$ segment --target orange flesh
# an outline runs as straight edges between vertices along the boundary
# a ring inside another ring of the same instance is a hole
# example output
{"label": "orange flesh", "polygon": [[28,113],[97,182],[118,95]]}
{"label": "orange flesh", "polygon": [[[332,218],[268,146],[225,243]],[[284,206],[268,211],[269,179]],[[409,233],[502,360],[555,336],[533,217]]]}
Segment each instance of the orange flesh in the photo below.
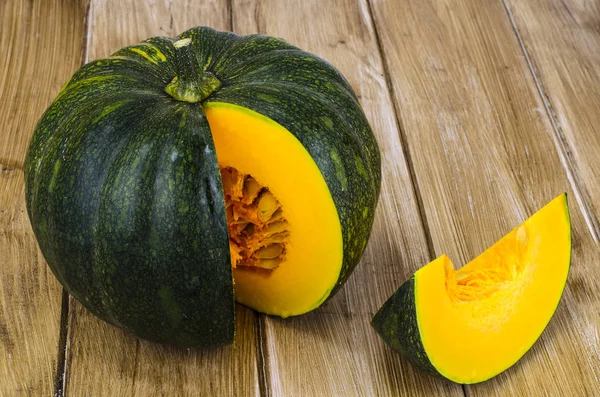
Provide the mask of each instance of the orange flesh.
{"label": "orange flesh", "polygon": [[521,225],[505,238],[502,245],[498,244],[486,251],[486,256],[479,256],[456,272],[448,261],[446,272],[446,288],[451,299],[457,303],[462,302],[472,302],[490,297],[494,294],[503,290],[514,288],[522,278],[523,272],[527,265],[525,255],[527,251],[527,231],[525,225]]}
{"label": "orange flesh", "polygon": [[289,226],[283,215],[283,210],[279,202],[267,188],[263,186],[250,175],[244,174],[231,167],[223,167],[221,171],[224,193],[226,203],[231,261],[232,267],[242,266],[270,271],[274,269],[285,260],[285,251],[289,234]]}
{"label": "orange flesh", "polygon": [[[279,124],[249,109],[226,103],[209,102],[203,105],[209,123],[221,169],[230,169],[251,176],[262,188],[261,198],[267,191],[273,196],[267,200],[280,208],[281,214],[276,209],[269,220],[256,219],[252,205],[261,201],[249,203],[250,197],[244,198],[244,186],[250,177],[223,179],[227,205],[231,208],[235,201],[241,201],[237,208],[238,220],[244,216],[257,222],[258,227],[264,231],[258,238],[238,235],[238,229],[233,229],[236,215],[231,210],[229,217],[230,236],[239,248],[234,247],[232,257],[234,264],[233,272],[236,301],[264,313],[285,317],[305,313],[317,307],[329,296],[339,277],[342,268],[343,250],[341,226],[336,208],[326,183],[316,163],[297,138]],[[257,260],[258,246],[269,239],[264,226],[283,225],[276,222],[269,223],[280,216],[286,220],[284,238],[273,242],[283,245],[281,253],[282,259],[273,269],[263,270],[265,263]],[[245,261],[244,254],[246,258],[254,256],[253,261]],[[233,191],[226,185],[235,185]],[[270,204],[267,213],[274,209]]]}
{"label": "orange flesh", "polygon": [[431,362],[442,375],[458,383],[475,383],[491,378],[514,364],[536,341],[548,323],[558,304],[566,281],[570,260],[570,227],[565,194],[561,195],[472,261],[456,272],[447,256],[440,257],[415,273],[415,300],[419,329],[425,350]]}

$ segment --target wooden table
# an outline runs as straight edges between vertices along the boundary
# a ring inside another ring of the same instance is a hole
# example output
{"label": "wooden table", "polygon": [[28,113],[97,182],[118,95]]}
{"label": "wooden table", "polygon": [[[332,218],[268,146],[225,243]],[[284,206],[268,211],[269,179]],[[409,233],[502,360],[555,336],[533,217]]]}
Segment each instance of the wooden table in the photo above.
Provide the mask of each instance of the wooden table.
{"label": "wooden table", "polygon": [[[0,396],[73,396],[401,396],[600,396],[600,3],[595,0],[336,0],[325,1],[195,0],[1,0],[0,5],[0,271]],[[308,315],[285,320],[260,315],[241,306],[237,307],[237,334],[234,346],[203,350],[179,350],[142,341],[95,318],[64,292],[47,267],[34,239],[24,205],[23,160],[34,125],[64,83],[81,64],[153,35],[175,35],[194,25],[207,25],[244,34],[258,32],[276,35],[321,56],[340,68],[356,91],[375,132],[382,153],[383,185],[373,233],[362,263],[340,293],[326,305]],[[373,313],[412,272],[444,252],[460,267],[564,190],[569,194],[573,232],[573,258],[568,283],[559,308],[543,336],[518,364],[489,382],[465,387],[423,375],[384,345],[368,324]]]}

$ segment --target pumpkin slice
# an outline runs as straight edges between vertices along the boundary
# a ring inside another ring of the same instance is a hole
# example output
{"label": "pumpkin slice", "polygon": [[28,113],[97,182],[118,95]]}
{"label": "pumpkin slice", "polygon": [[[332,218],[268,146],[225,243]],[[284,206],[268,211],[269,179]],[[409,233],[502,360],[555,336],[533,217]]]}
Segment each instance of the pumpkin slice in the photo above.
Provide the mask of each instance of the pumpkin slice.
{"label": "pumpkin slice", "polygon": [[419,270],[395,292],[373,318],[372,324],[388,345],[402,354],[418,367],[458,383],[477,383],[493,377],[516,363],[531,347],[548,324],[558,304],[566,282],[570,263],[571,241],[570,225],[566,194],[562,194],[547,205],[479,256],[456,272],[447,256],[441,256]]}
{"label": "pumpkin slice", "polygon": [[[209,102],[205,108],[222,172],[225,197],[229,211],[228,218],[236,301],[262,312],[285,317],[304,313],[316,307],[329,296],[339,277],[343,259],[342,231],[336,208],[324,178],[314,160],[298,140],[279,124],[249,109],[227,103]],[[244,228],[238,232],[239,221]],[[253,233],[247,233],[249,225]]]}

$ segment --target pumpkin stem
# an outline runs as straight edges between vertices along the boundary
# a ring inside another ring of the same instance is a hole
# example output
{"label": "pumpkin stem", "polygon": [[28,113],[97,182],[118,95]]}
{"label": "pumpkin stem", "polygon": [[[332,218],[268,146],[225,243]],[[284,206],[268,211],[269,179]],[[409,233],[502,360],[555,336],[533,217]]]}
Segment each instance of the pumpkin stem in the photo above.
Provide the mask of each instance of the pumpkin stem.
{"label": "pumpkin stem", "polygon": [[202,68],[199,64],[194,52],[193,46],[189,46],[192,42],[191,38],[185,38],[174,42],[176,53],[178,69],[178,73],[165,88],[165,92],[175,99],[181,101],[192,103],[196,103],[201,101],[209,96],[213,92],[220,87],[221,83],[212,73]]}

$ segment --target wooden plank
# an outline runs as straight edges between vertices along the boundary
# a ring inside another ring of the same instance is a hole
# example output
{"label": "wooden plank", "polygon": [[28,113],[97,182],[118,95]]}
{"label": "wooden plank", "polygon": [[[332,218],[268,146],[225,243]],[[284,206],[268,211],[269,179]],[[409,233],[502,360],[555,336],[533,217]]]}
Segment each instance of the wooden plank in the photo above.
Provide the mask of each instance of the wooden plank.
{"label": "wooden plank", "polygon": [[[66,394],[76,396],[92,395],[103,396],[176,396],[221,395],[250,396],[259,394],[256,350],[255,313],[241,306],[237,308],[237,325],[235,345],[216,349],[200,349],[188,350],[176,349],[140,340],[126,332],[106,324],[89,313],[75,300],[71,298],[66,379]],[[161,2],[106,0],[92,0],[88,55],[89,60],[109,55],[123,46],[136,43],[148,37],[159,35],[173,36],[193,26],[206,24],[222,30],[229,28],[230,13],[226,1],[197,2],[193,1]]]}
{"label": "wooden plank", "polygon": [[24,157],[36,122],[65,81],[81,63],[81,47],[83,42],[85,5],[73,2],[67,6],[52,1],[32,2],[10,0],[0,2],[0,48],[4,49],[0,61],[0,319],[0,395],[52,395],[54,391],[54,379],[57,371],[62,289],[45,263],[32,232],[25,208],[23,168]]}
{"label": "wooden plank", "polygon": [[124,396],[216,396],[220,395],[235,396],[247,396],[258,395],[254,328],[255,316],[251,311],[240,306],[236,312],[237,320],[237,331],[235,345],[222,348],[206,349],[179,349],[143,341],[129,333],[118,329],[99,320],[88,312],[79,303],[71,303],[75,308],[71,315],[65,395]]}
{"label": "wooden plank", "polygon": [[88,60],[92,60],[109,55],[124,46],[134,44],[151,36],[175,36],[192,27],[202,25],[207,25],[219,30],[230,30],[230,11],[228,1],[222,0],[195,1],[191,0],[176,1],[157,1],[129,0],[125,1],[109,0],[92,0],[90,39],[89,45]]}
{"label": "wooden plank", "polygon": [[267,384],[273,396],[334,396],[463,395],[461,387],[423,375],[401,360],[384,345],[369,324],[373,314],[402,282],[428,259],[427,247],[402,149],[370,17],[366,3],[349,0],[288,2],[272,1],[233,1],[234,31],[245,34],[258,32],[282,37],[294,44],[322,56],[340,69],[355,89],[376,134],[383,156],[383,186],[373,233],[364,259],[346,285],[332,300],[311,314],[284,320],[266,316],[263,321],[267,355],[266,360]]}
{"label": "wooden plank", "polygon": [[600,32],[597,25],[600,20],[600,3],[591,0],[585,1],[561,0],[543,1],[539,0],[519,1],[505,1],[521,39],[538,80],[538,87],[546,100],[545,104],[553,121],[559,144],[565,156],[565,164],[574,171],[574,179],[581,188],[583,194],[579,201],[590,211],[587,221],[597,240],[600,240],[600,158],[597,153],[600,146],[600,90],[594,89],[600,85]]}
{"label": "wooden plank", "polygon": [[[552,127],[508,17],[501,1],[457,0],[423,1],[373,2],[375,19],[385,54],[399,115],[422,198],[425,216],[436,254],[448,253],[458,267],[478,254],[562,191],[573,193],[552,137]],[[590,234],[577,201],[570,201],[573,232],[573,248],[572,265],[566,290],[555,316],[537,344],[519,363],[492,381],[467,388],[468,394],[485,396],[540,395],[588,396],[597,394],[600,381],[599,339],[600,285],[595,275],[600,253]],[[589,128],[585,134],[595,133]]]}

